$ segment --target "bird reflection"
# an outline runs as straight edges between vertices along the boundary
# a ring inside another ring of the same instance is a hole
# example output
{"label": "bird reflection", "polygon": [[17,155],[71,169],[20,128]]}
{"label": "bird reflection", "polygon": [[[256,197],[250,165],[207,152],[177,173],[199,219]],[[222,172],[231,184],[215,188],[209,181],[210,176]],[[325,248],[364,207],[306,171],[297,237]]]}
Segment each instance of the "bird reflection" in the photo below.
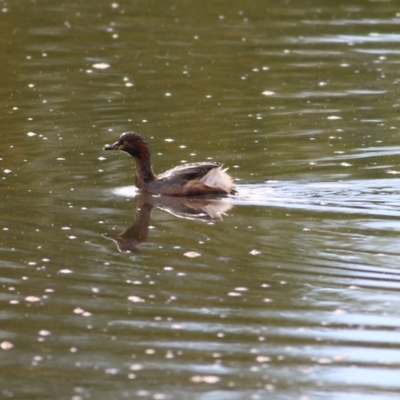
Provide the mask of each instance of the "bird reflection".
{"label": "bird reflection", "polygon": [[154,208],[158,208],[180,218],[191,219],[203,221],[217,221],[222,219],[222,215],[233,207],[228,198],[221,199],[211,198],[196,198],[182,197],[156,196],[144,193],[139,193],[135,199],[135,212],[136,216],[133,225],[117,235],[109,234],[102,235],[108,239],[114,241],[117,247],[120,252],[139,252],[138,246],[142,243],[147,241],[151,215]]}

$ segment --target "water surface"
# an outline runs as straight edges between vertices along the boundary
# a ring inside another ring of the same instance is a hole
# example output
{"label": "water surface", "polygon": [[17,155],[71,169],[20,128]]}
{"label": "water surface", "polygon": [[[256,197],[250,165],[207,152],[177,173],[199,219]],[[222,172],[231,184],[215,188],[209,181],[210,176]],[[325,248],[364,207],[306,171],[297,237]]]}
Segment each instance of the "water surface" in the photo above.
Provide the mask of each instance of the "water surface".
{"label": "water surface", "polygon": [[[398,113],[399,15],[395,2],[287,2],[279,3],[222,1],[204,4],[189,2],[43,2],[1,3],[1,43],[5,56],[2,64],[0,150],[1,199],[0,203],[1,255],[0,392],[3,398],[72,399],[146,398],[153,399],[390,399],[399,397],[399,262],[399,120]],[[102,147],[130,129],[142,133],[151,144],[155,171],[163,171],[179,163],[212,159],[222,162],[236,179],[239,196],[211,204],[173,203],[139,197],[133,188],[133,162],[124,154],[102,152]]]}

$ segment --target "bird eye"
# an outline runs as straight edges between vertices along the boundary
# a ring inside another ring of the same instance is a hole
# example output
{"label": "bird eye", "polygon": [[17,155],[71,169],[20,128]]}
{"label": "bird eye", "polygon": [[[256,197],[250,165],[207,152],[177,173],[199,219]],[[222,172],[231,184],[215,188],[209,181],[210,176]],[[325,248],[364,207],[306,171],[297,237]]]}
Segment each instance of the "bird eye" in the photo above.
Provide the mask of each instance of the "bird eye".
{"label": "bird eye", "polygon": [[123,142],[124,146],[127,146],[128,143],[129,142],[125,141]]}

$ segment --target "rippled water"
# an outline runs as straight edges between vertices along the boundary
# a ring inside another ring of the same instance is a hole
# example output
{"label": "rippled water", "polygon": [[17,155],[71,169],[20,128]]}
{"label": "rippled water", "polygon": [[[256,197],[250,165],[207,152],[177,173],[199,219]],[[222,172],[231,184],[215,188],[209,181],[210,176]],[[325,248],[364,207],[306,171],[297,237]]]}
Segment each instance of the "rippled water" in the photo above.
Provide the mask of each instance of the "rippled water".
{"label": "rippled water", "polygon": [[[0,391],[2,398],[81,399],[139,398],[160,399],[393,399],[399,397],[399,271],[400,157],[398,117],[399,11],[394,2],[320,2],[267,4],[261,1],[204,3],[172,2],[28,2],[1,3],[1,43],[5,56],[2,64],[0,150],[1,199],[0,204],[0,302]],[[133,186],[133,162],[123,154],[108,154],[101,149],[128,129],[140,132],[150,141],[156,172],[180,163],[212,159],[221,161],[235,178],[239,193],[235,198],[193,201],[138,195]]]}

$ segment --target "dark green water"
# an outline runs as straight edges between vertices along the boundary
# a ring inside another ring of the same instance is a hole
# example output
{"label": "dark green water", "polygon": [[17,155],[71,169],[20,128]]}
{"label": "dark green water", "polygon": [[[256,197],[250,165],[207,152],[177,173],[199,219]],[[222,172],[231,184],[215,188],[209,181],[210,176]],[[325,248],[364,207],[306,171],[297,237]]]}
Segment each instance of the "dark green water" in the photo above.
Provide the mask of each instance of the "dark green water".
{"label": "dark green water", "polygon": [[[18,1],[0,3],[0,44],[3,51],[0,92],[0,255],[0,397],[6,399],[194,399],[198,400],[277,399],[396,399],[400,393],[399,373],[400,205],[399,110],[400,16],[395,1],[228,2],[82,1]],[[174,203],[134,197],[132,161],[124,154],[106,153],[101,149],[128,129],[142,133],[151,145],[155,171],[162,171],[182,162],[221,160],[235,178],[239,193],[236,198],[217,203]],[[205,218],[217,208],[225,211],[220,221]],[[143,202],[138,212],[134,202]]]}

